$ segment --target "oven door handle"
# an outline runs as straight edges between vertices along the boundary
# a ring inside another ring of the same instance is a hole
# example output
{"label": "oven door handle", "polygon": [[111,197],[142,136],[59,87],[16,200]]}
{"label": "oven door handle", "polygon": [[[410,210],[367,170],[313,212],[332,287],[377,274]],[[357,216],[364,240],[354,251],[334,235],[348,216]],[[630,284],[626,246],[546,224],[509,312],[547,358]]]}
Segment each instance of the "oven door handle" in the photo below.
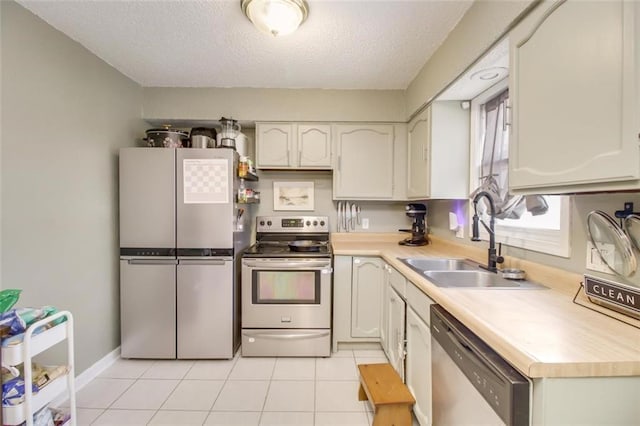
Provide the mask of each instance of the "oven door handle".
{"label": "oven door handle", "polygon": [[255,337],[269,338],[272,339],[287,340],[305,338],[315,338],[328,335],[330,334],[330,329],[325,332],[318,333],[318,332],[309,333],[293,331],[294,332],[283,334],[273,334],[266,332],[262,332],[256,335]]}
{"label": "oven door handle", "polygon": [[246,259],[242,261],[244,266],[253,267],[264,269],[275,269],[292,268],[307,269],[311,268],[326,269],[330,272],[332,272],[332,268],[331,268],[329,263],[325,261],[309,261],[299,262],[291,261],[282,262],[274,261],[270,261],[250,260]]}

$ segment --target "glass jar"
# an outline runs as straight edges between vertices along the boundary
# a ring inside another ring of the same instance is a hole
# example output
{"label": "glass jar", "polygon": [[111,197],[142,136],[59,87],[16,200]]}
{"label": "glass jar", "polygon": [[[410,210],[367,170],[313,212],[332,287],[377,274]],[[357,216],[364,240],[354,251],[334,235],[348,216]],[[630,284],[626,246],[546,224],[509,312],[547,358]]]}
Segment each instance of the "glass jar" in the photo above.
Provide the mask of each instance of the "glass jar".
{"label": "glass jar", "polygon": [[243,156],[244,157],[240,157],[239,169],[238,173],[239,177],[246,177],[249,171],[249,167],[248,158]]}

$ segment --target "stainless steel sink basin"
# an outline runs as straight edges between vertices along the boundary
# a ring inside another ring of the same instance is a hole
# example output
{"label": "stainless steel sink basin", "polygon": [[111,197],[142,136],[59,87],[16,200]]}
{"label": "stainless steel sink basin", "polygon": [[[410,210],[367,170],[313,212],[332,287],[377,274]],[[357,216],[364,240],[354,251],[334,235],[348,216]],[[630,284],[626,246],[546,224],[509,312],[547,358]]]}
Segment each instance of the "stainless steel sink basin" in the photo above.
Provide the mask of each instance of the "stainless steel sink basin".
{"label": "stainless steel sink basin", "polygon": [[524,280],[508,280],[493,272],[483,271],[458,270],[456,271],[426,271],[423,273],[426,278],[438,287],[457,288],[504,288],[537,289],[544,289],[545,287],[539,284]]}
{"label": "stainless steel sink basin", "polygon": [[423,275],[435,285],[439,287],[456,288],[485,288],[542,289],[547,288],[542,285],[524,280],[508,280],[495,273],[480,269],[479,264],[470,260],[464,259],[454,259],[432,258],[417,257],[413,258],[397,258],[415,271]]}
{"label": "stainless steel sink basin", "polygon": [[417,272],[422,273],[429,271],[448,271],[467,270],[472,271],[478,269],[478,264],[472,262],[464,259],[449,259],[427,258],[398,258],[398,259]]}

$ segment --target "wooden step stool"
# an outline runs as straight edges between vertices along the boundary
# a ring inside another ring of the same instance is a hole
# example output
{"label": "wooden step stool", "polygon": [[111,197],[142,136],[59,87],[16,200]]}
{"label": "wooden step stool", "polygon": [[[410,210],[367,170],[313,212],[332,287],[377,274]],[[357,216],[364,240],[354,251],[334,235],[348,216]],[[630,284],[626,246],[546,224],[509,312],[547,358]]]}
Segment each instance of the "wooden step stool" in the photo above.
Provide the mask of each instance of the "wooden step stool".
{"label": "wooden step stool", "polygon": [[358,398],[360,401],[369,400],[374,407],[374,413],[373,426],[412,426],[411,408],[416,401],[397,373],[389,363],[382,364],[362,364],[358,365],[360,377],[360,384]]}

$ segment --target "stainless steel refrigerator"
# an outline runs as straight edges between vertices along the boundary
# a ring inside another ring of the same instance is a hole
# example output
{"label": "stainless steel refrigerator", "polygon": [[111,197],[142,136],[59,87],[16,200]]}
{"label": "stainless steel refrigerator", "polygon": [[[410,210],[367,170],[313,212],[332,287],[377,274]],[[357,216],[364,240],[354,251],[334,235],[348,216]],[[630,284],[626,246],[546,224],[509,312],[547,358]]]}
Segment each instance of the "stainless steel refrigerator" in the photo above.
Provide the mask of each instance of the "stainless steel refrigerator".
{"label": "stainless steel refrigerator", "polygon": [[230,149],[123,148],[120,152],[120,242],[121,308],[121,355],[125,358],[207,359],[232,358],[240,343],[239,304],[240,253],[250,242],[250,228],[244,205],[238,205],[236,199],[239,186],[237,153]]}

